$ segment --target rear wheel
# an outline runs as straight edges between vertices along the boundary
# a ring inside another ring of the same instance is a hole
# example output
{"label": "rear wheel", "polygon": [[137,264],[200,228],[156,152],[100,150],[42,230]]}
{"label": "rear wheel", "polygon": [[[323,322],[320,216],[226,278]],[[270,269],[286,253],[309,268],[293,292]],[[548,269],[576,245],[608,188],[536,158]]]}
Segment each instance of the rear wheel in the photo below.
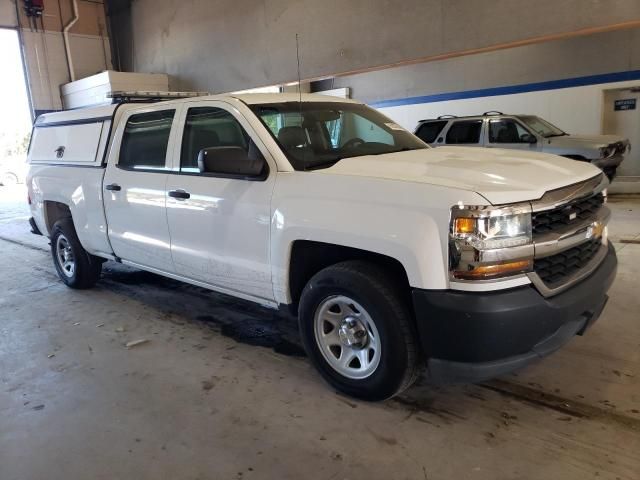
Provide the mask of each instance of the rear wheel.
{"label": "rear wheel", "polygon": [[410,309],[383,271],[375,265],[360,261],[347,261],[324,269],[312,278],[303,291],[300,303],[299,316],[300,330],[305,348],[313,364],[327,381],[338,390],[349,395],[366,400],[382,400],[393,396],[407,388],[415,379],[418,368],[418,354],[415,331],[411,321]]}
{"label": "rear wheel", "polygon": [[90,288],[95,285],[100,276],[102,265],[102,260],[98,257],[89,254],[82,246],[79,241],[71,218],[65,218],[56,222],[52,228],[51,239],[51,250],[55,267],[59,276],[64,283],[71,288],[82,289]]}

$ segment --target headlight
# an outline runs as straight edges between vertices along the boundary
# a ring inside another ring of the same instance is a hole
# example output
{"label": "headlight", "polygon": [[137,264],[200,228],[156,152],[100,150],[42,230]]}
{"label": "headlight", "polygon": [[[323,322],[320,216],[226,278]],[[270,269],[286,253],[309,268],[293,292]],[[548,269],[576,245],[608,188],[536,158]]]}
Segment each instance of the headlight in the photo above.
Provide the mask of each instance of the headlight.
{"label": "headlight", "polygon": [[453,278],[470,280],[489,279],[530,271],[532,266],[533,253],[531,215],[529,205],[503,208],[481,207],[454,207],[452,211],[450,233],[450,270]]}
{"label": "headlight", "polygon": [[614,148],[616,147],[608,146],[606,147],[600,148],[600,154],[601,158],[608,158],[614,154],[616,149]]}
{"label": "headlight", "polygon": [[453,239],[467,244],[479,250],[514,247],[531,243],[531,214],[518,214],[514,215],[499,216],[480,218],[459,217],[454,219],[452,233]]}

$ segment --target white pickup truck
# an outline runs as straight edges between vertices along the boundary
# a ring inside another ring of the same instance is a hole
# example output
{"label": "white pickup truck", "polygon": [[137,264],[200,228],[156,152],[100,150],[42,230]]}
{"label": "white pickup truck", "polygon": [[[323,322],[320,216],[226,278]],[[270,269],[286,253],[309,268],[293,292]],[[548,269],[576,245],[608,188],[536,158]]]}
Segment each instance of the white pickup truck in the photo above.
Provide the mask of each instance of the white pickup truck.
{"label": "white pickup truck", "polygon": [[200,97],[150,103],[133,102],[43,115],[36,121],[29,153],[28,189],[33,231],[50,237],[53,262],[62,281],[72,288],[89,288],[99,280],[103,261],[111,260],[276,308],[287,308],[298,315],[302,341],[313,364],[333,387],[352,396],[373,400],[388,398],[408,387],[424,365],[432,381],[477,381],[512,371],[561,347],[577,334],[582,334],[600,315],[615,275],[617,259],[607,240],[606,178],[592,165],[541,153],[456,147],[431,148],[382,114],[358,102],[317,95],[256,94]]}

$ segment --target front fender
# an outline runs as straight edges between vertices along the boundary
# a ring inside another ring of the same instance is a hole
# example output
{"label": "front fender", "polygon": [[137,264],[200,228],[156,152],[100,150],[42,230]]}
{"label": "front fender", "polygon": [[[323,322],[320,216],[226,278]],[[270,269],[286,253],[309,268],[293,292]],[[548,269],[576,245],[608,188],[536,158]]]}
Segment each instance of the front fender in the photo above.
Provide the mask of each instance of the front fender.
{"label": "front fender", "polygon": [[293,172],[278,175],[272,203],[271,242],[272,275],[275,297],[279,303],[290,303],[289,272],[292,246],[296,240],[307,240],[354,248],[388,256],[400,262],[406,271],[409,283],[412,287],[427,289],[443,289],[448,287],[448,272],[447,249],[450,208],[459,202],[481,204],[488,203],[475,193],[417,183],[364,177],[331,175],[312,172]]}
{"label": "front fender", "polygon": [[556,146],[552,145],[547,145],[543,147],[543,152],[556,155],[568,157],[583,157],[585,161],[589,161],[600,157],[600,151],[598,148],[576,147],[560,146]]}

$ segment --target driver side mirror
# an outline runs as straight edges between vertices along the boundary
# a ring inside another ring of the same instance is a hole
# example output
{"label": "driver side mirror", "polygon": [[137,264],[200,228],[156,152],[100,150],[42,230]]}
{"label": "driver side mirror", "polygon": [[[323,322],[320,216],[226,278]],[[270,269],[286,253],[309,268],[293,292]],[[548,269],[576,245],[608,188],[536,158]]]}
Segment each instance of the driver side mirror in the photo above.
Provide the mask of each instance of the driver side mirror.
{"label": "driver side mirror", "polygon": [[200,150],[197,161],[200,173],[247,177],[255,177],[262,176],[266,171],[266,161],[256,146],[251,144],[248,151],[241,147],[237,146],[231,146],[211,147]]}
{"label": "driver side mirror", "polygon": [[525,133],[520,136],[521,142],[526,143],[533,144],[537,143],[537,138],[533,135],[529,133]]}

